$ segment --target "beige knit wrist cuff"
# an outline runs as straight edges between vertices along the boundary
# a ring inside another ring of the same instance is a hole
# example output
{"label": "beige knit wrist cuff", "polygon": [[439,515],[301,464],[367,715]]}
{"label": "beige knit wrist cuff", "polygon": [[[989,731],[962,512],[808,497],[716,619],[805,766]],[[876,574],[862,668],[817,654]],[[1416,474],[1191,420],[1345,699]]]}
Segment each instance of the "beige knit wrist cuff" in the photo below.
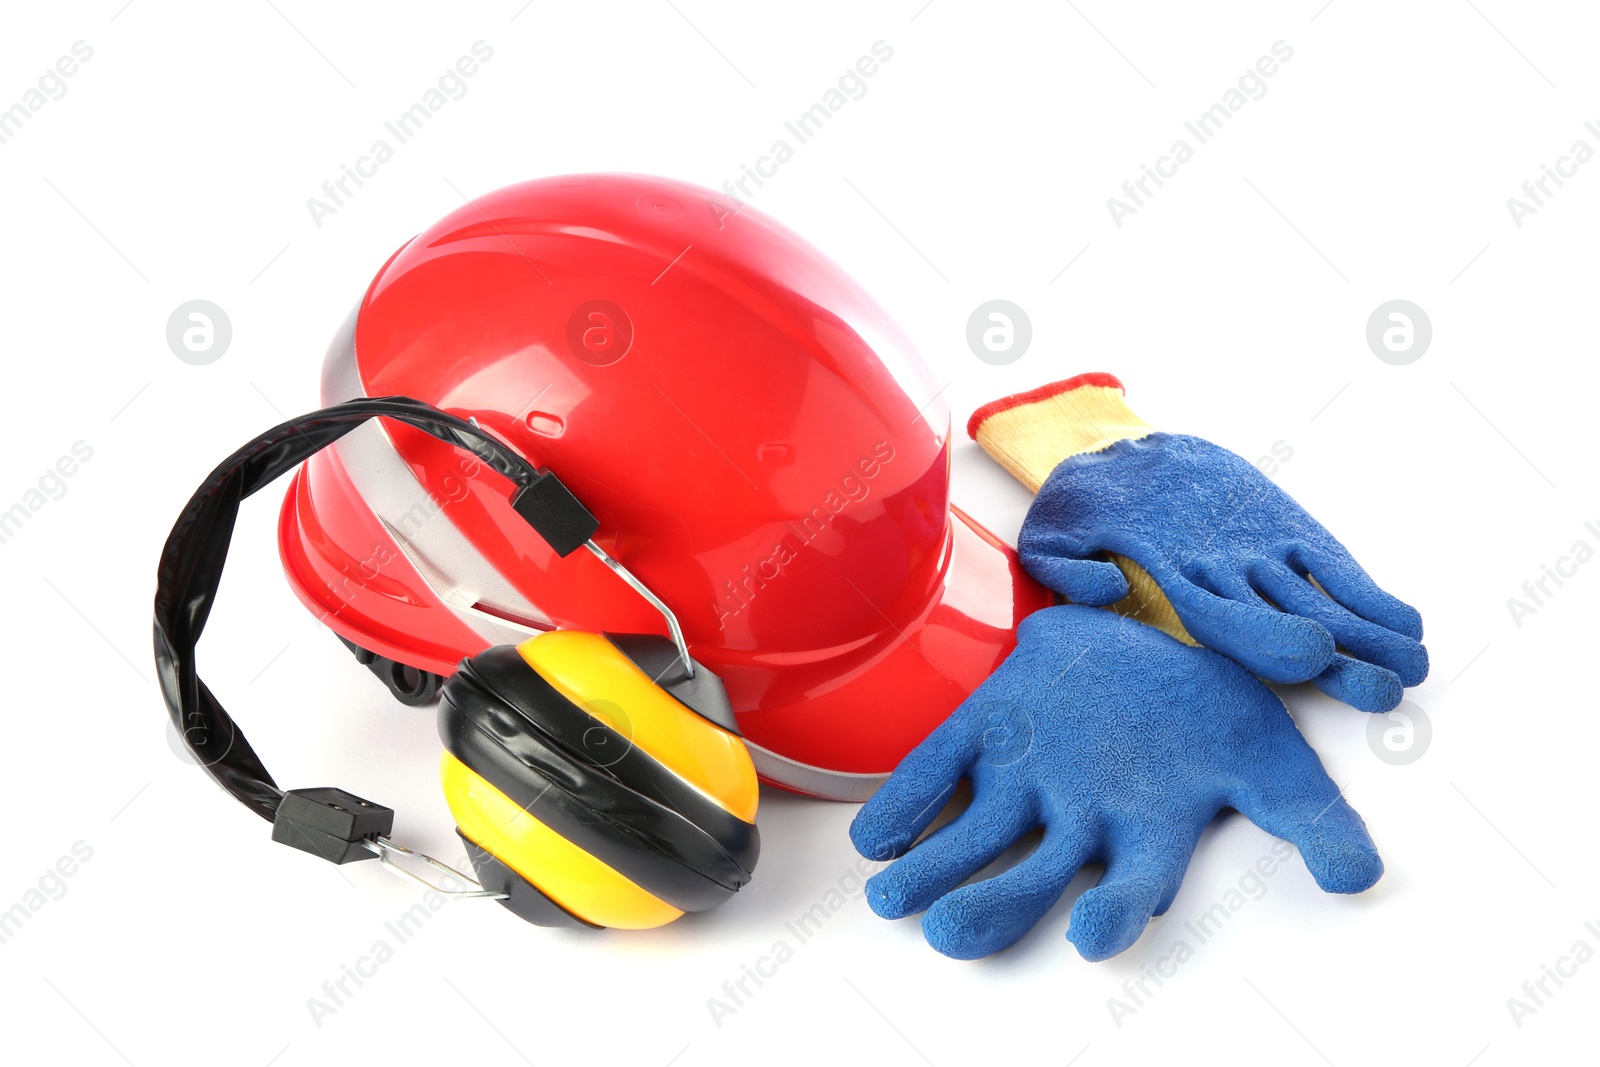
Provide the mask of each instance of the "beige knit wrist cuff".
{"label": "beige knit wrist cuff", "polygon": [[1122,382],[1110,374],[1096,372],[1084,374],[990,402],[975,410],[967,425],[968,434],[1032,492],[1036,492],[1053,469],[1068,456],[1101,450],[1118,440],[1143,438],[1153,430],[1124,403]]}

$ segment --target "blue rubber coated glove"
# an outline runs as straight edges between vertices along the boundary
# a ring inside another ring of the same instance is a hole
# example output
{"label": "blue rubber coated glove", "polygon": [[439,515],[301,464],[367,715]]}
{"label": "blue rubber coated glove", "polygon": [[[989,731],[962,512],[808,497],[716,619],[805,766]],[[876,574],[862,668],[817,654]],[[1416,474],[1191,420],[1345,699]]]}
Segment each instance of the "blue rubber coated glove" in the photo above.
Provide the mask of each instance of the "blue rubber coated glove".
{"label": "blue rubber coated glove", "polygon": [[[1017,941],[1054,905],[1082,864],[1104,863],[1104,876],[1073,907],[1067,936],[1087,960],[1102,960],[1126,950],[1172,902],[1201,832],[1220,810],[1229,806],[1298,848],[1318,885],[1328,892],[1353,893],[1368,889],[1382,875],[1382,863],[1359,815],[1347,804],[1275,694],[1248,671],[1215,652],[1185,644],[1149,626],[1107,611],[1066,604],[1035,612],[1018,628],[1019,645],[993,675],[902,762],[853,820],[850,836],[860,853],[874,859],[902,857],[867,882],[867,900],[877,915],[893,919],[925,911],[922,927],[929,944],[948,956],[971,960],[997,951]],[[961,885],[1035,827],[1044,827],[1043,840],[1027,858],[995,878]],[[913,846],[964,777],[972,784],[972,802],[962,814]]]}
{"label": "blue rubber coated glove", "polygon": [[1380,588],[1337,539],[1255,466],[1226,449],[1192,436],[1154,432],[1123,404],[1121,385],[1108,375],[1086,375],[981,408],[969,428],[987,450],[1038,492],[1017,541],[1022,564],[1035,578],[1073,602],[1116,608],[1228,656],[1270,682],[1314,682],[1327,694],[1363,711],[1390,711],[1429,671],[1419,612]]}

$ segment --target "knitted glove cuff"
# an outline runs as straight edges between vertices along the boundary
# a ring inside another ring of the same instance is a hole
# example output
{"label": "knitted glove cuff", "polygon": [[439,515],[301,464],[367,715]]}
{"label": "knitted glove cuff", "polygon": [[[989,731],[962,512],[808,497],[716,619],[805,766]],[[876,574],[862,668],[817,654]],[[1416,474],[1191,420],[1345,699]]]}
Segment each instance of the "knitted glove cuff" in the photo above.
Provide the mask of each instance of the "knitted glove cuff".
{"label": "knitted glove cuff", "polygon": [[992,401],[975,410],[967,426],[968,435],[1031,491],[1036,493],[1056,465],[1074,455],[1102,450],[1118,440],[1143,438],[1153,430],[1125,404],[1123,383],[1108,373],[1092,372]]}

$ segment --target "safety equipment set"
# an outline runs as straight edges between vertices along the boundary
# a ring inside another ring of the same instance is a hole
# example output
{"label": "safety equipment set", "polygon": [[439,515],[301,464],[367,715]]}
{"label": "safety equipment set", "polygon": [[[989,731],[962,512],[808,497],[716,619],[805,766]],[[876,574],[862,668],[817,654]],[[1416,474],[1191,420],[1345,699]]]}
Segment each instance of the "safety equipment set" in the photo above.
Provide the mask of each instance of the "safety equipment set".
{"label": "safety equipment set", "polygon": [[[1040,920],[1084,863],[1104,863],[1103,879],[1076,902],[1067,935],[1089,960],[1120,953],[1172,902],[1202,828],[1226,806],[1297,846],[1322,889],[1359,893],[1383,872],[1372,842],[1267,682],[1309,682],[1362,711],[1387,711],[1428,672],[1418,613],[1380,589],[1323,527],[1244,459],[1198,438],[1154,432],[1128,409],[1116,378],[1088,374],[980,407],[968,433],[1037,495],[1014,552],[949,502],[949,414],[911,345],[871,299],[818,251],[770,218],[694,185],[635,175],[580,175],[523,183],[472,201],[402,247],[378,274],[328,350],[319,410],[267,430],[217,466],[185,506],[162,552],[155,605],[155,659],[172,722],[200,763],[236,799],[273,824],[272,838],[339,864],[368,858],[450,895],[490,897],[536,925],[647,928],[717,905],[750,881],[758,853],[758,780],[815,797],[865,802],[850,831],[863,856],[898,860],[868,881],[869,906],[889,919],[921,912],[928,943],[952,957],[977,958],[1010,945]],[[392,841],[394,811],[338,788],[282,790],[197,671],[195,649],[215,598],[241,500],[294,469],[277,530],[284,569],[299,598],[407,705],[438,701],[444,791],[475,878]],[[1043,842],[1004,874],[965,885],[1016,840],[1042,826]],[[963,780],[973,799],[952,821],[923,836]],[[429,881],[404,864],[406,855],[439,869]]]}

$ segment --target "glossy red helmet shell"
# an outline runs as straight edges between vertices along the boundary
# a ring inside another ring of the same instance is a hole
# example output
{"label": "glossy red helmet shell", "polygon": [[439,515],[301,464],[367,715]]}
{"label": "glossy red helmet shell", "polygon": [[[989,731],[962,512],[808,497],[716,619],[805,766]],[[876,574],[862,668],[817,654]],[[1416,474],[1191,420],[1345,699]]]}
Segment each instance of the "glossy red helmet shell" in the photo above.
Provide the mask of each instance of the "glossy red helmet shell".
{"label": "glossy red helmet shell", "polygon": [[[697,186],[639,175],[580,175],[527,182],[477,198],[406,244],[384,266],[327,354],[323,402],[402,393],[473,419],[537,464],[553,469],[601,521],[597,540],[675,610],[694,656],[722,677],[763,778],[805,793],[858,800],[997,666],[1011,648],[1019,620],[1048,601],[1004,545],[949,504],[949,414],[910,343],[871,299],[817,250],[771,219]],[[298,596],[341,636],[376,653],[434,673],[450,674],[463,656],[552,627],[665,633],[661,617],[587,552],[558,558],[507,505],[507,482],[460,451],[404,426],[372,422],[306,463],[293,482],[280,519],[280,552]]]}

